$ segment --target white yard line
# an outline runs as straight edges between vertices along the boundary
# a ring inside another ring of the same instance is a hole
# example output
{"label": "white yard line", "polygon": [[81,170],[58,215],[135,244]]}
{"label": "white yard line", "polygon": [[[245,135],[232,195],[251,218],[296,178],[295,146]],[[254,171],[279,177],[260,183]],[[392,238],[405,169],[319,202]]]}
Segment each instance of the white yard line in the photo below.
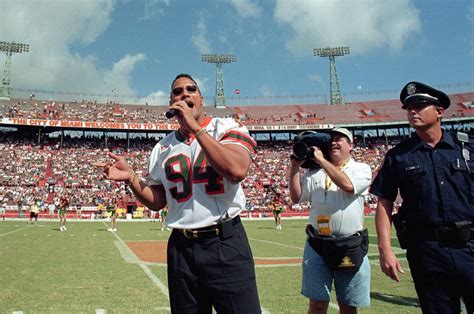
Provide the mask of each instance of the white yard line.
{"label": "white yard line", "polygon": [[330,302],[329,305],[330,307],[339,311],[339,308],[338,304]]}
{"label": "white yard line", "polygon": [[[146,264],[141,262],[138,258],[128,247],[123,239],[115,232],[110,232],[115,236],[119,243],[117,246],[119,249],[119,251],[125,260],[125,261],[138,264],[144,272],[150,279],[160,290],[165,296],[169,301],[169,294],[167,286],[152,272]],[[104,222],[105,227],[109,226]]]}
{"label": "white yard line", "polygon": [[[117,239],[116,245],[120,253],[126,262],[134,263],[138,264],[147,275],[152,281],[161,291],[166,297],[169,302],[169,292],[167,286],[163,284],[159,278],[149,269],[148,265],[157,265],[164,266],[167,264],[157,263],[149,263],[140,261],[137,256],[133,253],[120,236],[115,232],[111,232]],[[270,314],[270,312],[261,306],[262,313]],[[165,309],[170,311],[170,307],[163,307],[159,309]],[[105,227],[109,226],[104,222]]]}
{"label": "white yard line", "polygon": [[29,225],[29,226],[15,230],[2,234],[0,234],[0,237],[6,236],[13,233],[21,231],[27,229],[31,228],[35,225]]}
{"label": "white yard line", "polygon": [[293,246],[288,245],[279,243],[266,240],[257,239],[253,238],[249,238],[249,240],[261,242],[272,244],[278,246],[290,248],[297,249],[303,251],[304,249],[304,248]]}
{"label": "white yard line", "polygon": [[254,259],[265,260],[280,260],[297,259],[302,259],[302,256],[292,257],[258,257],[254,256]]}

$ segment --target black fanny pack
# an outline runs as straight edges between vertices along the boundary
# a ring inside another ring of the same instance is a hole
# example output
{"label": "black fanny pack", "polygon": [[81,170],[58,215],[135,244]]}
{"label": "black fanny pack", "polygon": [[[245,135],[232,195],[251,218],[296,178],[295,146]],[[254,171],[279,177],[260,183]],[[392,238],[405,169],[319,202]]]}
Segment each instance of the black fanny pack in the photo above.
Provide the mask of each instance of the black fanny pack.
{"label": "black fanny pack", "polygon": [[367,228],[354,234],[349,236],[337,237],[327,236],[318,234],[312,225],[308,224],[306,228],[306,232],[308,236],[308,241],[311,246],[323,259],[329,268],[333,270],[348,270],[357,271],[362,264],[364,258],[368,251],[369,238]]}

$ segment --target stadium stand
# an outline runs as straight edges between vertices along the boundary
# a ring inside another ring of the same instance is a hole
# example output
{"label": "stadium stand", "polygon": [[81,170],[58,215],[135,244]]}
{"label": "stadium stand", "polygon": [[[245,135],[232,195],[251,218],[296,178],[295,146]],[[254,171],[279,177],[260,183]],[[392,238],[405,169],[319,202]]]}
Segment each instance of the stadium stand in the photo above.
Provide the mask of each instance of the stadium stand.
{"label": "stadium stand", "polygon": [[[399,100],[384,100],[348,103],[344,105],[308,104],[265,106],[241,106],[222,108],[206,107],[207,114],[211,116],[238,116],[246,125],[291,125],[320,123],[333,124],[364,123],[405,121],[405,113],[400,108]],[[163,115],[167,107],[146,105],[124,105],[116,102],[100,103],[85,100],[79,101],[63,102],[13,99],[8,103],[0,103],[0,117],[13,118],[40,119],[64,119],[76,121],[127,122],[150,123],[166,123],[167,119]],[[474,97],[474,92],[463,93],[450,95],[452,104],[445,114],[445,118],[456,117],[474,117],[473,105]]]}
{"label": "stadium stand", "polygon": [[[106,161],[106,150],[125,155],[142,176],[146,176],[147,158],[157,139],[140,134],[131,139],[108,137],[106,142],[103,135],[75,137],[51,138],[42,133],[40,142],[35,129],[22,129],[18,131],[5,131],[1,128],[10,127],[9,119],[39,119],[120,123],[170,123],[163,115],[166,110],[165,106],[136,105],[125,105],[114,102],[102,104],[87,100],[65,102],[33,99],[14,99],[0,102],[0,160],[0,200],[7,199],[7,217],[19,217],[19,207],[28,208],[36,198],[41,198],[45,204],[56,202],[65,189],[74,196],[71,202],[73,211],[80,204],[82,212],[95,211],[98,204],[114,201],[138,206],[125,185],[104,180],[101,173],[92,167],[89,163]],[[362,125],[366,123],[373,125],[405,121],[406,117],[397,99],[349,103],[345,105],[311,105],[305,104],[281,106],[240,106],[221,109],[206,107],[207,115],[233,117],[250,126],[255,125],[271,126],[327,124],[336,125]],[[277,194],[286,202],[287,210],[284,215],[303,214],[308,211],[308,205],[294,206],[290,203],[286,181],[287,166],[292,144],[288,141],[258,140],[258,149],[250,172],[243,184],[248,199],[247,210],[263,215],[267,214],[267,206]],[[369,163],[375,174],[387,150],[399,141],[400,137],[391,137],[390,140],[375,137],[366,139],[352,152],[355,159]],[[445,119],[474,118],[474,92],[450,95],[452,104],[445,114]],[[372,213],[375,200],[369,196],[367,200],[367,214]],[[41,215],[47,215],[46,207]]]}

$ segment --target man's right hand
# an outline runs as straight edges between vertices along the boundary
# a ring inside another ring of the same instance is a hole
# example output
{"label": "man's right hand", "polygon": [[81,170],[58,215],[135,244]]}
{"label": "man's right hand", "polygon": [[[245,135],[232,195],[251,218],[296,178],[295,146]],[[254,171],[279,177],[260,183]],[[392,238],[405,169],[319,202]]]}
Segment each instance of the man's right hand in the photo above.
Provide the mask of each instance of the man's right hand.
{"label": "man's right hand", "polygon": [[313,146],[309,147],[312,149],[313,153],[313,159],[319,164],[321,164],[321,161],[326,160],[322,151],[319,147]]}
{"label": "man's right hand", "polygon": [[399,274],[397,273],[404,273],[404,271],[401,266],[399,261],[393,252],[391,248],[383,250],[379,250],[379,260],[382,272],[393,280],[399,282]]}
{"label": "man's right hand", "polygon": [[119,156],[109,152],[108,156],[115,160],[113,164],[107,164],[104,167],[104,174],[105,178],[109,180],[120,181],[129,181],[133,178],[134,174],[133,170],[127,163],[123,156]]}

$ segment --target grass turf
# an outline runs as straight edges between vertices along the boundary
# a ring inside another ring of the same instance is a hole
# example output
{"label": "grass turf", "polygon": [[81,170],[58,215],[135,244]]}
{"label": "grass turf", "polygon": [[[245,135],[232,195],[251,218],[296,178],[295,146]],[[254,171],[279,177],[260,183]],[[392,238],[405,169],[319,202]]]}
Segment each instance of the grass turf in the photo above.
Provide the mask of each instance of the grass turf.
{"label": "grass turf", "polygon": [[[57,221],[41,221],[35,225],[28,225],[25,220],[10,221],[0,221],[0,249],[1,265],[0,280],[1,286],[0,313],[19,311],[26,313],[46,312],[51,313],[93,313],[100,309],[113,313],[129,312],[144,313],[169,313],[167,290],[166,267],[155,263],[141,263],[125,245],[126,241],[166,241],[170,231],[160,231],[160,223],[118,221],[118,233],[106,232],[108,225],[103,222],[68,222],[68,231],[60,233]],[[372,266],[371,289],[371,308],[359,309],[359,313],[419,313],[420,311],[408,266],[402,251],[398,250],[405,272],[400,283],[393,282],[381,272],[378,263],[374,223],[372,218],[366,218],[366,225],[369,229],[371,245],[369,251]],[[283,230],[276,230],[272,219],[260,220],[255,219],[243,221],[256,259],[293,259],[293,264],[302,257],[305,239],[304,229],[308,219],[283,219]],[[269,313],[307,313],[308,300],[300,294],[301,282],[301,267],[297,261],[295,265],[267,265],[256,268],[258,289],[262,307]],[[329,313],[337,313],[337,302],[333,292]],[[393,245],[397,246],[398,242],[394,240]]]}

